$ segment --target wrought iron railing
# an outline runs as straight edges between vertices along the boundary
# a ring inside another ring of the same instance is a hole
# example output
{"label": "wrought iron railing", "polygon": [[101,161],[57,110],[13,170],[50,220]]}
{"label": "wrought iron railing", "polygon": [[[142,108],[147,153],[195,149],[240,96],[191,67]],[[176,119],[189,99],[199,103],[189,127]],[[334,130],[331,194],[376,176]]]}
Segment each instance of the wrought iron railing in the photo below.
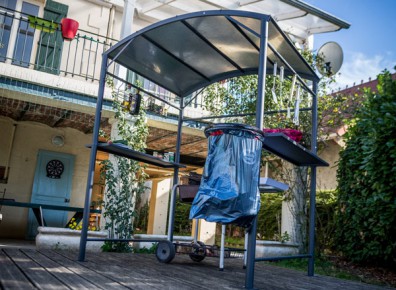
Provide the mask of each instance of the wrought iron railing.
{"label": "wrought iron railing", "polygon": [[[70,40],[63,39],[60,23],[54,22],[4,7],[0,6],[0,62],[2,62],[51,74],[69,77],[76,77],[94,82],[99,80],[100,72],[100,65],[102,57],[102,53],[111,47],[117,40],[79,29],[74,39]],[[131,74],[131,81],[135,82],[138,81],[144,90],[156,95],[162,99],[171,103],[178,104],[180,100],[177,96],[159,87],[150,81],[141,77]],[[148,111],[155,114],[169,117],[176,113],[173,109],[161,101],[144,96],[144,104]],[[189,103],[188,107],[197,109],[198,110],[202,109],[202,97]],[[112,70],[116,71],[113,64]]]}
{"label": "wrought iron railing", "polygon": [[99,79],[101,58],[102,53],[118,41],[117,40],[83,30],[78,30],[76,36],[70,41],[63,39],[60,24],[0,6],[0,61],[57,75],[72,76],[70,77],[78,76],[89,80],[94,81]]}

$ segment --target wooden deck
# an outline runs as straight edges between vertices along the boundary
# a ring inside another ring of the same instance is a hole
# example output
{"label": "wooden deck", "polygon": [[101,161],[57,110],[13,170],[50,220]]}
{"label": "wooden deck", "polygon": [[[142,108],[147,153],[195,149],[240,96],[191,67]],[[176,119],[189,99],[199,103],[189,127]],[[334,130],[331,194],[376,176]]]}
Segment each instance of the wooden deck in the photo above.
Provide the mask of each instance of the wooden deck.
{"label": "wooden deck", "polygon": [[[2,248],[0,252],[0,289],[30,289],[34,288],[45,289],[244,289],[245,273],[242,267],[242,259],[226,259],[224,271],[218,271],[218,258],[207,258],[199,263],[194,262],[186,255],[177,255],[170,265],[157,262],[155,255],[145,254],[95,253],[87,253],[85,262],[77,262],[77,252],[59,251],[38,251],[30,249]],[[277,267],[262,263],[256,263],[254,287],[260,289],[343,289],[347,290],[376,289],[385,289],[387,288],[321,276],[309,277],[304,273]]]}

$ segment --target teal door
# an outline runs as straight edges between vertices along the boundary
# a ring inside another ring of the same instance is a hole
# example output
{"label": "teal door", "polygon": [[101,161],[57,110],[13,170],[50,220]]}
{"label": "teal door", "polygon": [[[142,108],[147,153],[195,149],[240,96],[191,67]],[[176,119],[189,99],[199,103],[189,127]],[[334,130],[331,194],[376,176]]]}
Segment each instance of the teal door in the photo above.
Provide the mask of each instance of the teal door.
{"label": "teal door", "polygon": [[[43,150],[39,150],[38,155],[32,192],[31,203],[47,204],[52,205],[69,206],[72,183],[73,170],[75,157],[69,154],[47,151]],[[48,210],[43,210],[43,216],[48,226],[55,227],[64,227],[67,222],[67,216],[68,212],[64,211]],[[28,227],[28,237],[33,238],[36,236],[37,232],[38,223],[31,209],[29,210]]]}

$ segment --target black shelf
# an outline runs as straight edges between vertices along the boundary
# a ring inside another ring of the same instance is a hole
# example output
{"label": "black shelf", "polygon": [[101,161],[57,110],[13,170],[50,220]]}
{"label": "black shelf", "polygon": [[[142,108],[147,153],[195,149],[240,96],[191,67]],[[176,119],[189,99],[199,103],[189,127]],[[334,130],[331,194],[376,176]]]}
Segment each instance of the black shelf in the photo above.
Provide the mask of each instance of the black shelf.
{"label": "black shelf", "polygon": [[329,166],[329,164],[310,151],[299,144],[282,133],[268,133],[264,135],[263,148],[272,153],[296,165],[301,166]]}
{"label": "black shelf", "polygon": [[[140,152],[133,150],[126,146],[121,144],[107,143],[103,143],[99,142],[97,146],[97,150],[105,152],[124,157],[138,161],[157,166],[164,168],[184,168],[187,166],[177,163],[165,161],[161,159],[145,153]],[[92,147],[92,145],[87,145],[88,149]]]}

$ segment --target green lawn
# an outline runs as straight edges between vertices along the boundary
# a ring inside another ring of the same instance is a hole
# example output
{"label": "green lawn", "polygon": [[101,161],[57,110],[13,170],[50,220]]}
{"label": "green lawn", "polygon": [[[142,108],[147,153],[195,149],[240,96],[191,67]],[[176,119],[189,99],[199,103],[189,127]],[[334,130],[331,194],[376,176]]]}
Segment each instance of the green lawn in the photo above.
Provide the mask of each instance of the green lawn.
{"label": "green lawn", "polygon": [[[371,275],[371,273],[367,273],[367,268],[365,272],[363,269],[356,266],[351,267],[350,265],[341,266],[330,259],[326,258],[315,258],[315,274],[320,275],[328,276],[342,279],[358,281],[371,284],[380,285],[389,285],[386,281],[382,281],[376,278],[375,275]],[[307,271],[308,263],[308,259],[292,259],[290,260],[285,260],[270,262],[265,262],[271,265],[302,271]]]}

